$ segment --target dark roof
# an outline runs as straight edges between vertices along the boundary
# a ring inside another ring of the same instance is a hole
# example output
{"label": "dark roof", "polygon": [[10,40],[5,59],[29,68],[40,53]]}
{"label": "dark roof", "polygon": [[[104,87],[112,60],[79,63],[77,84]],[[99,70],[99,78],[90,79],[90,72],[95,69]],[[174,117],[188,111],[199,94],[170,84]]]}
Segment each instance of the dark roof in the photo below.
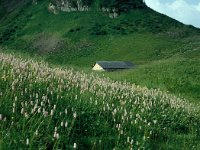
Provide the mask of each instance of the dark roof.
{"label": "dark roof", "polygon": [[103,69],[129,69],[133,68],[134,64],[132,62],[126,61],[97,61],[96,63],[100,65]]}

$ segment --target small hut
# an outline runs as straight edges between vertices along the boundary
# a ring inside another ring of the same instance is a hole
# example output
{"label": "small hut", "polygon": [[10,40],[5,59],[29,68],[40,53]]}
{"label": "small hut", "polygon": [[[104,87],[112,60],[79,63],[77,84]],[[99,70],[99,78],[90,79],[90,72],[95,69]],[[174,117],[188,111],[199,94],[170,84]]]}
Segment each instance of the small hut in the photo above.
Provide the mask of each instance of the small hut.
{"label": "small hut", "polygon": [[97,61],[93,66],[92,70],[99,71],[114,71],[118,70],[131,69],[135,66],[134,65],[132,62],[126,61]]}

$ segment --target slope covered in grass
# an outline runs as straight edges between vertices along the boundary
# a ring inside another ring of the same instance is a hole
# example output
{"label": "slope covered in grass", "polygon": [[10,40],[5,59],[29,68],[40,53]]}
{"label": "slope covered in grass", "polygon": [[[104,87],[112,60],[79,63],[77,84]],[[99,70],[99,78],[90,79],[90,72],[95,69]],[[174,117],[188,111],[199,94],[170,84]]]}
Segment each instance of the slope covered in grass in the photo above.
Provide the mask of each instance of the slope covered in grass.
{"label": "slope covered in grass", "polygon": [[0,140],[1,148],[6,149],[26,148],[33,149],[71,149],[75,148],[82,149],[132,149],[155,148],[155,145],[160,148],[168,149],[172,147],[178,149],[184,144],[184,149],[199,148],[200,134],[199,128],[200,112],[199,105],[195,105],[187,101],[156,89],[150,89],[126,82],[119,82],[113,81],[108,78],[101,78],[93,74],[87,74],[68,69],[53,68],[49,67],[47,63],[34,61],[30,59],[26,60],[18,57],[0,52],[0,59]]}
{"label": "slope covered in grass", "polygon": [[186,26],[170,18],[155,12],[148,8],[142,9],[133,9],[128,13],[121,13],[119,17],[112,20],[107,12],[102,12],[92,7],[89,11],[83,12],[61,12],[56,15],[49,12],[47,8],[49,3],[47,0],[40,0],[35,6],[30,2],[24,6],[24,3],[3,17],[0,24],[0,45],[5,48],[25,53],[42,57],[44,60],[54,64],[65,65],[69,65],[84,70],[91,70],[91,66],[95,61],[102,60],[128,60],[134,62],[137,66],[134,70],[122,73],[117,77],[115,73],[107,75],[114,79],[127,80],[138,84],[147,86],[151,88],[158,88],[175,94],[184,96],[189,99],[197,101],[200,96],[198,91],[200,86],[200,80],[197,75],[199,71],[199,56],[200,52],[199,34],[199,30],[191,26]]}

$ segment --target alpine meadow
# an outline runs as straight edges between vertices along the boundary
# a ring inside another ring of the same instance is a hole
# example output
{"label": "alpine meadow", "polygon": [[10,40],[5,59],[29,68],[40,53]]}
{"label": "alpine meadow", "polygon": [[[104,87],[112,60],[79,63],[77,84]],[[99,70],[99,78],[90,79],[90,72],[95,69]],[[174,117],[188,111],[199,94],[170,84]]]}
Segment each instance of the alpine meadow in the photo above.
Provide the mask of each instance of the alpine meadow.
{"label": "alpine meadow", "polygon": [[[144,150],[148,149],[169,150],[200,150],[200,40],[200,30],[190,25],[185,25],[175,20],[157,12],[148,7],[143,0],[19,0],[0,0],[0,150],[27,149],[33,150],[42,149],[46,150],[53,149],[66,150],[70,149],[115,150]],[[93,66],[99,62],[107,63],[104,71],[94,71]],[[133,68],[125,69],[118,65],[128,62]]]}

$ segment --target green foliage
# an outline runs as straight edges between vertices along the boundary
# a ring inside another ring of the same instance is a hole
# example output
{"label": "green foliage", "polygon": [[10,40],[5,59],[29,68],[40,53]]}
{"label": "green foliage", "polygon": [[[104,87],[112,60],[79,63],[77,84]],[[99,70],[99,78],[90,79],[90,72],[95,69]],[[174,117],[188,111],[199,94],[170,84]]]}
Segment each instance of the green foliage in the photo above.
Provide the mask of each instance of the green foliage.
{"label": "green foliage", "polygon": [[106,35],[107,33],[105,29],[103,29],[104,27],[105,26],[97,23],[91,28],[91,34],[94,35]]}
{"label": "green foliage", "polygon": [[86,5],[90,7],[90,5],[91,7],[94,2],[94,0],[82,0],[83,5]]}
{"label": "green foliage", "polygon": [[0,44],[1,44],[7,41],[12,40],[14,35],[15,35],[16,31],[16,30],[18,27],[19,26],[15,26],[13,27],[7,27],[5,31],[4,31],[0,37]]}
{"label": "green foliage", "polygon": [[74,28],[73,28],[69,30],[70,33],[74,32],[78,32],[82,30],[84,27],[82,26]]}
{"label": "green foliage", "polygon": [[126,1],[122,0],[101,0],[100,3],[100,7],[103,8],[101,7],[112,8],[110,9],[114,8],[119,12],[127,12],[133,9],[139,9],[146,8],[146,6],[142,0],[124,0]]}

